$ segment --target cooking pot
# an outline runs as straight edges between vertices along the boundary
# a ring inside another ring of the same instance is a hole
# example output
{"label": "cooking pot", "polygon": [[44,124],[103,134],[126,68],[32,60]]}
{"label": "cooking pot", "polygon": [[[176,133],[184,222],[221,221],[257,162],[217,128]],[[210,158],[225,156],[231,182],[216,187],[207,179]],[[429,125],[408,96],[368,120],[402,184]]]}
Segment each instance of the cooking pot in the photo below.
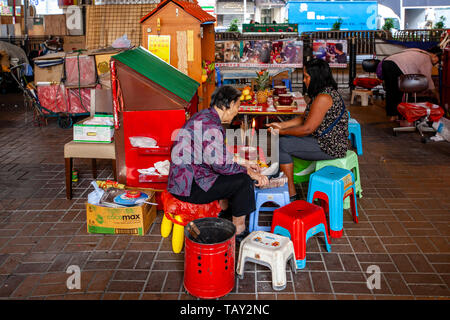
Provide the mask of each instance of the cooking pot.
{"label": "cooking pot", "polygon": [[376,59],[366,59],[362,61],[362,67],[365,72],[367,72],[371,73],[376,72],[377,67],[380,62],[380,60]]}
{"label": "cooking pot", "polygon": [[279,86],[274,86],[274,91],[273,93],[275,96],[279,96],[281,94],[286,94],[287,91],[285,86],[281,86],[281,85]]}
{"label": "cooking pot", "polygon": [[278,101],[279,105],[288,106],[290,106],[293,102],[293,97],[289,94],[280,94],[279,97]]}
{"label": "cooking pot", "polygon": [[400,76],[398,81],[399,89],[400,91],[408,93],[420,92],[425,90],[428,89],[428,81],[426,77],[424,75],[420,74],[406,74]]}

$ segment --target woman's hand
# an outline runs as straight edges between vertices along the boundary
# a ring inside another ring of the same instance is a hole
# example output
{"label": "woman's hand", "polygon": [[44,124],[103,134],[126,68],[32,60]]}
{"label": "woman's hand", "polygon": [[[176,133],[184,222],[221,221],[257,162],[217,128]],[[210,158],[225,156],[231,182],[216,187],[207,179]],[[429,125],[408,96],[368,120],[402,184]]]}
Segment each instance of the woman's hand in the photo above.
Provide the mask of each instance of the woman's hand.
{"label": "woman's hand", "polygon": [[281,122],[274,122],[272,123],[266,124],[267,127],[269,127],[269,132],[276,135],[280,132],[278,131],[283,129],[283,123]]}
{"label": "woman's hand", "polygon": [[247,173],[253,180],[257,181],[257,184],[254,184],[258,187],[260,187],[265,186],[269,184],[269,180],[268,180],[267,176],[261,174],[253,171],[250,168],[249,170],[248,168]]}
{"label": "woman's hand", "polygon": [[283,123],[281,122],[274,122],[266,124],[266,126],[274,129],[282,129],[283,127]]}
{"label": "woman's hand", "polygon": [[260,166],[257,164],[253,162],[251,162],[247,160],[243,160],[240,164],[241,165],[247,169],[248,171],[252,171],[256,173],[259,173],[261,170]]}

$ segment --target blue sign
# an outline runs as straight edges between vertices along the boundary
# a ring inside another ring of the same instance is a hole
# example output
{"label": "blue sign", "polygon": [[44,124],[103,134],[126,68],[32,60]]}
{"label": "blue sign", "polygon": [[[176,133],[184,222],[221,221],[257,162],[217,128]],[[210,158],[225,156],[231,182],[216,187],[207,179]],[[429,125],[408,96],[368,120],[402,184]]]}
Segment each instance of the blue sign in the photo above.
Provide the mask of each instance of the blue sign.
{"label": "blue sign", "polygon": [[376,30],[377,26],[377,22],[378,6],[377,2],[367,1],[335,1],[331,2],[327,1],[320,2],[316,1],[288,1],[288,17],[289,23],[294,23],[298,24],[299,33],[307,31],[316,31],[331,30],[335,22],[341,21],[340,30]]}

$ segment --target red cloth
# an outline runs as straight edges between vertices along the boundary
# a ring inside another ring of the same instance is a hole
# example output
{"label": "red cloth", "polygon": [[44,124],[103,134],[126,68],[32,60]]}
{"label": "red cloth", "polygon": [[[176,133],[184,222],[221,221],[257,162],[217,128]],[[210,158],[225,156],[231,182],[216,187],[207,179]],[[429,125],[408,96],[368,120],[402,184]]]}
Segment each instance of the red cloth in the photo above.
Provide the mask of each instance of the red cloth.
{"label": "red cloth", "polygon": [[[174,223],[185,226],[190,222],[197,219],[209,217],[217,217],[221,209],[218,200],[207,204],[194,204],[181,201],[176,198],[166,190],[164,190],[161,195],[164,211],[165,216]],[[181,216],[182,221],[181,223],[172,217],[170,214],[177,216]]]}
{"label": "red cloth", "polygon": [[[63,86],[54,84],[56,85],[41,85],[37,86],[37,93],[40,104],[44,109],[42,110],[44,114],[64,112],[68,112],[68,105],[66,97],[66,92]],[[50,110],[49,111],[45,110],[46,109]]]}
{"label": "red cloth", "polygon": [[401,102],[397,107],[399,112],[408,122],[412,122],[416,121],[421,118],[426,116],[429,112],[429,119],[434,122],[439,120],[444,114],[444,110],[439,106],[428,102],[422,103],[407,103]]}
{"label": "red cloth", "polygon": [[369,90],[377,86],[382,83],[382,81],[376,78],[360,77],[362,78],[355,78],[353,82],[354,85],[360,87],[367,89],[369,89]]}
{"label": "red cloth", "polygon": [[[50,112],[43,109],[43,112],[47,114],[52,112],[56,113],[65,112],[73,114],[86,113],[90,113],[90,108],[91,88],[81,88],[80,91],[77,89],[68,89],[61,85],[39,85],[37,88],[37,94],[41,106],[49,110]],[[81,94],[82,105],[80,101],[80,92]],[[97,86],[98,89],[101,86]]]}
{"label": "red cloth", "polygon": [[[73,89],[67,89],[67,96],[69,107],[69,112],[74,114],[79,113],[89,113],[90,111],[91,88],[82,88],[79,90],[75,88]],[[80,99],[80,92],[81,94],[81,102]]]}

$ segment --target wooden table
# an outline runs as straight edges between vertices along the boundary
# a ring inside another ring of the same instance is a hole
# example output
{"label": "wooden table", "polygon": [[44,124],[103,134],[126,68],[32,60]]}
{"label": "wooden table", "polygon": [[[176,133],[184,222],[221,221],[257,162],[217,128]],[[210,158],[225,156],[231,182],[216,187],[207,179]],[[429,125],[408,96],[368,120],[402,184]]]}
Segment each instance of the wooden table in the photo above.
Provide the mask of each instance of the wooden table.
{"label": "wooden table", "polygon": [[244,122],[248,123],[248,115],[255,116],[269,116],[292,115],[300,115],[304,114],[304,111],[306,107],[306,103],[303,97],[300,92],[293,92],[294,101],[297,103],[297,107],[290,110],[278,110],[274,107],[273,103],[273,99],[269,96],[267,105],[263,106],[262,105],[258,106],[259,105],[251,106],[241,105],[239,109],[238,114],[244,115]]}
{"label": "wooden table", "polygon": [[[257,77],[256,72],[262,68],[229,68],[223,67],[219,69],[223,80],[240,79],[253,79]],[[292,72],[291,68],[273,68],[268,70],[270,77],[274,77],[279,74],[288,71],[288,78]]]}

